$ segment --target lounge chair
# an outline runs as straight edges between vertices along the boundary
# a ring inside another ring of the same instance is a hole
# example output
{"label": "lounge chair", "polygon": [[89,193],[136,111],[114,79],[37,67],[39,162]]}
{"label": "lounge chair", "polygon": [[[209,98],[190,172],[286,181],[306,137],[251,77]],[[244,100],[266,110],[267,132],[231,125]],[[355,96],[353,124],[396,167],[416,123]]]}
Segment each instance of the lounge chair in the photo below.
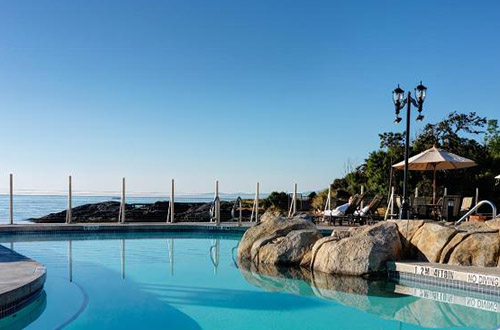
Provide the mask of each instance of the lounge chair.
{"label": "lounge chair", "polygon": [[383,199],[383,195],[376,195],[371,201],[369,205],[365,208],[354,212],[353,222],[356,222],[362,225],[369,223],[374,223],[382,219],[381,215],[378,213],[378,209]]}
{"label": "lounge chair", "polygon": [[354,220],[354,213],[359,207],[364,198],[365,194],[360,194],[362,195],[355,194],[352,198],[351,202],[348,207],[345,211],[343,215],[331,215],[328,217],[330,226],[331,224],[335,225],[335,221],[339,221],[338,222],[340,226],[342,225],[344,221],[346,221],[350,224],[352,224]]}

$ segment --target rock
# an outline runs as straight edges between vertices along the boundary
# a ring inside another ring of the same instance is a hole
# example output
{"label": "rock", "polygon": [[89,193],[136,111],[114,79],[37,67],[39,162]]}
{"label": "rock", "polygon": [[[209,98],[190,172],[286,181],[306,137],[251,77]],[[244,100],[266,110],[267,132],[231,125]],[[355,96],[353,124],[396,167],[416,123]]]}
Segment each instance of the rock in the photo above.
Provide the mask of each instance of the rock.
{"label": "rock", "polygon": [[462,223],[455,227],[459,232],[465,232],[470,234],[475,233],[493,233],[497,232],[498,234],[498,228],[494,228],[490,226],[484,222],[473,221],[471,222],[466,222]]}
{"label": "rock", "polygon": [[[304,230],[294,230],[290,232],[285,236],[281,236],[271,241],[267,241],[265,245],[261,245],[256,255],[254,255],[254,248],[256,244],[252,246],[252,261],[268,264],[293,265],[301,264],[304,257],[307,253],[311,251],[312,245],[319,239],[323,237],[317,229],[306,229]],[[310,260],[310,256],[308,256],[309,262]]]}
{"label": "rock", "polygon": [[495,267],[498,265],[498,261],[500,249],[500,241],[498,233],[475,233],[477,234],[472,234],[455,247],[449,258],[448,264],[453,265],[468,266],[491,267]]}
{"label": "rock", "polygon": [[410,242],[411,246],[411,255],[416,257],[417,259],[432,262],[439,262],[442,250],[457,232],[454,228],[451,228],[435,222],[427,222],[420,227],[413,236]]}
{"label": "rock", "polygon": [[485,221],[485,224],[489,226],[490,228],[498,230],[500,229],[500,217],[495,218],[497,219],[493,219]]}
{"label": "rock", "polygon": [[[248,229],[243,236],[239,244],[238,251],[238,257],[245,259],[252,259],[259,254],[259,250],[267,244],[271,242],[275,247],[277,243],[283,243],[283,246],[290,246],[278,239],[281,237],[287,236],[290,232],[303,229],[316,231],[319,235],[319,232],[316,227],[312,222],[299,218],[288,219],[280,216],[272,218],[270,216],[257,225]],[[298,236],[293,235],[288,239],[297,239],[308,234],[298,234]],[[302,242],[307,243],[308,239]]]}
{"label": "rock", "polygon": [[266,222],[269,220],[271,220],[280,217],[284,217],[284,215],[279,211],[273,210],[269,210],[265,212],[264,213],[260,218],[260,222]]}
{"label": "rock", "polygon": [[403,258],[409,258],[411,255],[411,244],[410,242],[413,237],[420,227],[424,226],[425,220],[387,220],[396,224],[398,229],[403,250]]}
{"label": "rock", "polygon": [[397,261],[401,259],[401,254],[402,250],[397,227],[394,223],[386,222],[382,222],[365,228],[351,236],[344,238],[330,237],[317,241],[313,247],[313,252],[312,269],[331,274],[352,275],[370,275],[385,272],[387,261]]}
{"label": "rock", "polygon": [[461,243],[464,239],[468,237],[470,234],[466,232],[460,232],[455,235],[443,249],[440,256],[439,263],[445,264],[448,263],[449,258],[451,254],[457,245]]}
{"label": "rock", "polygon": [[353,232],[350,230],[332,230],[332,232],[330,236],[336,238],[336,239],[340,239],[348,237],[350,237]]}

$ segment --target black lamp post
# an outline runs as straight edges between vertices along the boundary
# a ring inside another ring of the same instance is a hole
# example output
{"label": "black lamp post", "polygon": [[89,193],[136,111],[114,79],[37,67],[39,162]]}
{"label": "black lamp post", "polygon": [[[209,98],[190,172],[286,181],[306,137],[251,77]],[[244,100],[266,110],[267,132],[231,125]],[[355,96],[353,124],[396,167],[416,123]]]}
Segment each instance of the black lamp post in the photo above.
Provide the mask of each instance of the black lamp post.
{"label": "black lamp post", "polygon": [[395,106],[396,117],[394,121],[395,123],[399,123],[403,120],[399,115],[401,110],[407,105],[406,139],[405,137],[405,159],[404,172],[403,193],[403,197],[399,219],[409,219],[409,202],[407,192],[408,169],[409,149],[410,129],[411,107],[412,104],[418,108],[418,115],[416,119],[418,121],[422,121],[424,117],[421,113],[423,109],[423,105],[426,95],[427,88],[421,82],[415,89],[416,99],[411,97],[411,92],[408,92],[405,100],[404,95],[405,91],[398,86],[393,92],[393,99]]}

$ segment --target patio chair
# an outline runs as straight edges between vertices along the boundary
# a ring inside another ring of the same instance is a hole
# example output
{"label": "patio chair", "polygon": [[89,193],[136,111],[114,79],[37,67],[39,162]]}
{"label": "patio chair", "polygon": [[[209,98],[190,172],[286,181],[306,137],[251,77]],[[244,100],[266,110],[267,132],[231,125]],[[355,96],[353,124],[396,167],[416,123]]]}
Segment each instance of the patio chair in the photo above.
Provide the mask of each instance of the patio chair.
{"label": "patio chair", "polygon": [[444,202],[443,197],[440,197],[437,202],[435,206],[434,210],[431,211],[431,213],[434,217],[434,219],[439,221],[443,219],[443,204]]}
{"label": "patio chair", "polygon": [[444,196],[443,200],[442,213],[442,218],[446,220],[447,221],[452,221],[458,217],[460,209],[461,201],[462,197],[458,195],[446,195],[448,196]]}
{"label": "patio chair", "polygon": [[428,203],[427,200],[429,199],[423,196],[419,196],[421,197],[415,197],[413,200],[413,206],[412,204],[413,212],[414,216],[421,218],[425,218],[428,217],[428,209],[427,205]]}

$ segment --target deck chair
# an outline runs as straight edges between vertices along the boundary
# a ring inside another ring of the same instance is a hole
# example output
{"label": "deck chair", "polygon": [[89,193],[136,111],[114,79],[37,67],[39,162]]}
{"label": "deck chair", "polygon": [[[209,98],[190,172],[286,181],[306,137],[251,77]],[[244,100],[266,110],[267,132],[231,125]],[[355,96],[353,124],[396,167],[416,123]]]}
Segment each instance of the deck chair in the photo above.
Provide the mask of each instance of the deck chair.
{"label": "deck chair", "polygon": [[343,215],[334,216],[330,215],[329,218],[329,224],[331,225],[335,225],[335,221],[339,221],[338,222],[341,227],[344,221],[345,221],[351,225],[354,219],[354,213],[359,207],[364,198],[365,194],[360,194],[362,195],[355,194],[352,199],[351,203],[350,204],[346,210]]}
{"label": "deck chair", "polygon": [[355,212],[354,215],[353,220],[361,225],[363,225],[369,223],[374,223],[382,218],[378,212],[378,209],[383,199],[383,195],[376,195],[365,209],[367,210],[362,214],[359,212]]}
{"label": "deck chair", "polygon": [[474,198],[472,197],[464,197],[462,200],[461,206],[459,212],[459,218],[460,218],[466,214],[472,207],[473,202]]}
{"label": "deck chair", "polygon": [[426,218],[428,217],[427,198],[423,196],[419,197],[415,197],[413,200],[413,204],[412,207],[414,215],[420,218]]}

